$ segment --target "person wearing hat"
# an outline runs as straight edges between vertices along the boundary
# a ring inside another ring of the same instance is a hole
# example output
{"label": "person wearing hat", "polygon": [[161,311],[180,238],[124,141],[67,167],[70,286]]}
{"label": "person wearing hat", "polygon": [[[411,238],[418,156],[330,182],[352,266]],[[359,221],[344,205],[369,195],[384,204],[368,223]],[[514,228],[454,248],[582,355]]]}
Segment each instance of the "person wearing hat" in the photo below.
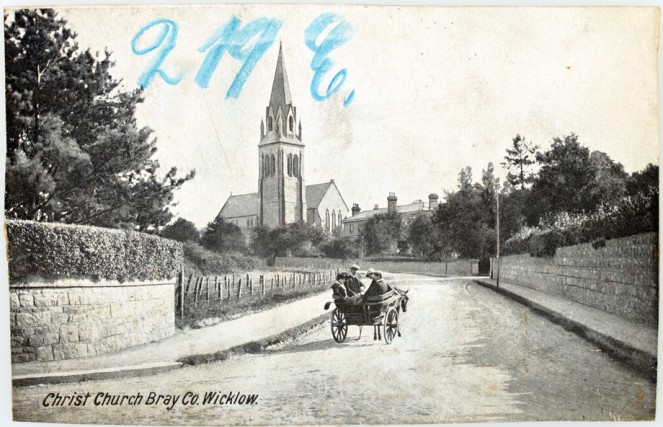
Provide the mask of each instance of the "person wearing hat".
{"label": "person wearing hat", "polygon": [[345,283],[348,294],[350,296],[361,294],[364,289],[364,287],[359,278],[357,274],[359,269],[359,265],[353,264],[350,268],[350,274]]}
{"label": "person wearing hat", "polygon": [[337,274],[336,279],[331,286],[333,293],[332,298],[336,301],[345,300],[347,295],[346,293],[345,284],[347,276],[347,273],[342,272]]}
{"label": "person wearing hat", "polygon": [[371,275],[373,280],[371,284],[367,290],[364,295],[365,299],[369,299],[380,296],[386,293],[391,290],[391,289],[384,279],[382,277],[382,271],[374,271]]}

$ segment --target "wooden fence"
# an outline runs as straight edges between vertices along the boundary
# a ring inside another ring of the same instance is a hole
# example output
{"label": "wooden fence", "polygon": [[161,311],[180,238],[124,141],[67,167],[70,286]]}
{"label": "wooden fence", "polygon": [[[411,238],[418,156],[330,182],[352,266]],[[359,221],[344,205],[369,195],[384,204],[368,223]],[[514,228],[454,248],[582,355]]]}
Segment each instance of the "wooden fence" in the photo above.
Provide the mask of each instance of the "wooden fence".
{"label": "wooden fence", "polygon": [[183,271],[178,277],[175,295],[175,301],[176,313],[183,317],[185,310],[193,309],[199,304],[208,304],[213,301],[221,303],[238,300],[248,295],[265,295],[269,293],[281,293],[286,290],[301,288],[309,288],[331,284],[337,275],[338,270],[331,270],[322,272],[289,272],[275,273],[268,277],[263,274],[241,274],[206,276],[196,276],[192,274],[185,278]]}

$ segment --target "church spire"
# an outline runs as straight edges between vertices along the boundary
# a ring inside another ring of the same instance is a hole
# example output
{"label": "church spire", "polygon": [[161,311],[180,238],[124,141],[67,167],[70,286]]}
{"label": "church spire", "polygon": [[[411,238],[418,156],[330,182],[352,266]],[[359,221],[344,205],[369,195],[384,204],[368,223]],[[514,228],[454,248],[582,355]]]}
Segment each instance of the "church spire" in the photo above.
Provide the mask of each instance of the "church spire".
{"label": "church spire", "polygon": [[273,83],[270,100],[270,105],[273,109],[275,115],[281,106],[283,113],[287,115],[287,106],[292,105],[292,101],[289,86],[288,80],[283,57],[282,43],[280,43],[277,63]]}

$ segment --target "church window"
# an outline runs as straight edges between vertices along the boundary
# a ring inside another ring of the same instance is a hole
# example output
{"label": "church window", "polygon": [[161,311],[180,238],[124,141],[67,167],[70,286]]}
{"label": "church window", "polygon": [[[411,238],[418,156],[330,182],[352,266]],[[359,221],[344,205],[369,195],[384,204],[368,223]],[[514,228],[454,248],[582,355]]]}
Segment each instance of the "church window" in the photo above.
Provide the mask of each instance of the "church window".
{"label": "church window", "polygon": [[331,230],[334,231],[336,230],[336,215],[335,211],[332,211],[331,215],[332,219]]}
{"label": "church window", "polygon": [[350,233],[353,233],[354,231],[354,226],[351,225],[350,228]]}
{"label": "church window", "polygon": [[275,157],[273,153],[270,157],[270,175],[275,175],[276,168]]}
{"label": "church window", "polygon": [[269,176],[269,169],[270,171],[269,164],[269,158],[267,155],[263,155],[263,176]]}
{"label": "church window", "polygon": [[292,154],[288,154],[287,159],[287,170],[288,176],[292,176],[293,174],[293,158]]}
{"label": "church window", "polygon": [[293,132],[294,126],[294,119],[291,115],[289,118],[288,128],[290,132]]}
{"label": "church window", "polygon": [[247,221],[247,227],[250,226],[250,219],[247,218],[246,223]]}
{"label": "church window", "polygon": [[325,228],[328,228],[326,229],[331,230],[330,213],[328,209],[326,211],[326,217]]}
{"label": "church window", "polygon": [[295,177],[299,177],[300,176],[299,163],[299,157],[296,155],[295,154],[293,161],[293,174]]}
{"label": "church window", "polygon": [[268,131],[272,131],[273,129],[273,118],[270,116],[268,116],[267,119],[267,127]]}
{"label": "church window", "polygon": [[342,220],[342,216],[340,212],[340,210],[337,214],[338,224],[339,229],[341,229],[342,231],[343,225]]}

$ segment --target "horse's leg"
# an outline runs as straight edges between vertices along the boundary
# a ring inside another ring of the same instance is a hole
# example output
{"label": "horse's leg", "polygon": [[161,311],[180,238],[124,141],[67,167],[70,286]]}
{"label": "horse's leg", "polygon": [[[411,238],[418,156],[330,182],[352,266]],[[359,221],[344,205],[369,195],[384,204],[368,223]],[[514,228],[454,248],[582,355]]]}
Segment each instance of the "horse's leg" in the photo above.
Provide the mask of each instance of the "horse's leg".
{"label": "horse's leg", "polygon": [[376,330],[377,330],[375,325],[374,327],[374,340],[377,340],[377,334]]}
{"label": "horse's leg", "polygon": [[[400,320],[397,324],[397,336],[400,337],[401,337],[400,328]],[[398,310],[397,308],[397,313],[399,314],[398,318],[400,318],[400,304]]]}
{"label": "horse's leg", "polygon": [[378,340],[381,340],[382,339],[381,334],[380,327],[381,326],[377,325],[375,327],[377,330]]}

